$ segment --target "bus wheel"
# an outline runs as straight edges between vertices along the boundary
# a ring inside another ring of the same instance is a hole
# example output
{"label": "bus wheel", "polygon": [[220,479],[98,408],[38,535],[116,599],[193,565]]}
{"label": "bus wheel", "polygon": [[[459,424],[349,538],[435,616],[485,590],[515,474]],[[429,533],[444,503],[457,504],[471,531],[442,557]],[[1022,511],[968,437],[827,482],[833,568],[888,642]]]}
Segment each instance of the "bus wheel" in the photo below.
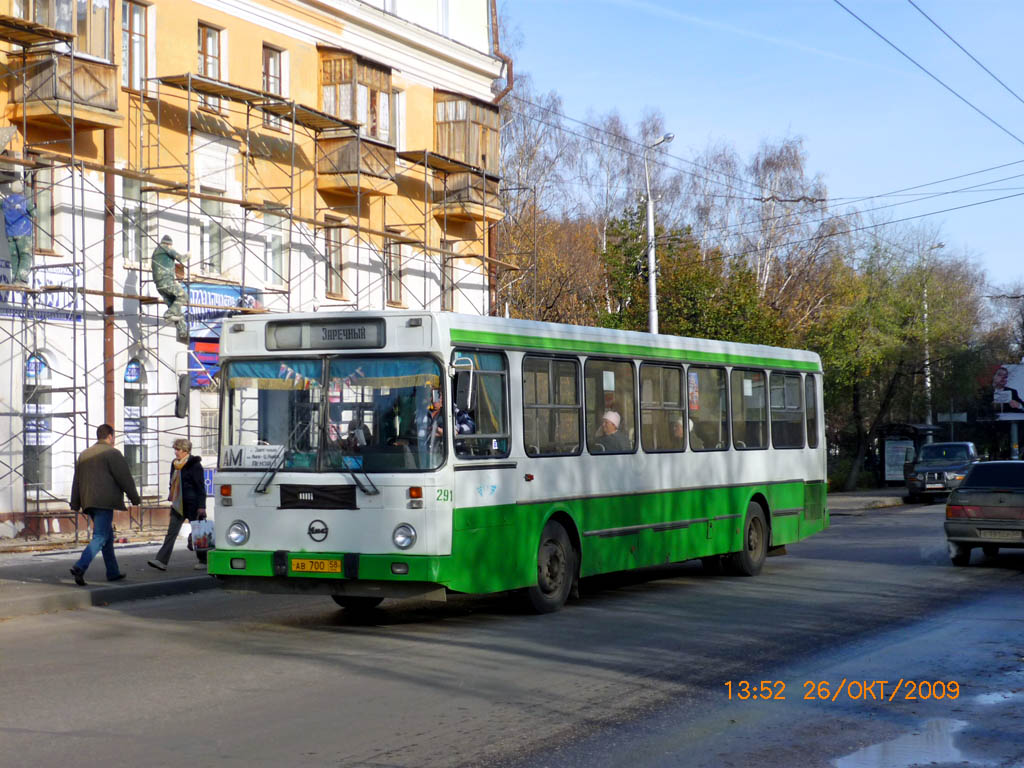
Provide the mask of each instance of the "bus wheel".
{"label": "bus wheel", "polygon": [[542,531],[537,558],[537,585],[526,589],[525,594],[529,604],[536,613],[550,613],[560,610],[565,603],[572,587],[576,569],[575,554],[568,536],[563,526],[555,520],[549,520]]}
{"label": "bus wheel", "polygon": [[763,512],[759,504],[751,502],[748,507],[743,530],[743,549],[738,552],[732,554],[732,571],[738,575],[745,576],[755,576],[761,571],[767,552],[767,528]]}
{"label": "bus wheel", "polygon": [[377,597],[366,597],[342,595],[332,595],[331,597],[337,605],[350,611],[355,612],[367,611],[377,607],[382,602],[383,598]]}

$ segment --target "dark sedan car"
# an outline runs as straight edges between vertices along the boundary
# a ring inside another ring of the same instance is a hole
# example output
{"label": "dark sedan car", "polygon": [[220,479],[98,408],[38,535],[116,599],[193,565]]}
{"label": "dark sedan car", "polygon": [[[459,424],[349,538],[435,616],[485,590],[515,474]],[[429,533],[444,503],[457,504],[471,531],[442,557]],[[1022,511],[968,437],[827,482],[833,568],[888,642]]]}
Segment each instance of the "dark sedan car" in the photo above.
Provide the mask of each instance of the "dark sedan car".
{"label": "dark sedan car", "polygon": [[945,528],[950,557],[954,565],[963,566],[969,564],[972,548],[980,546],[987,557],[994,557],[1001,547],[1024,548],[1024,461],[996,461],[974,464],[957,489],[952,492],[947,502]]}
{"label": "dark sedan car", "polygon": [[979,461],[979,456],[973,442],[943,442],[922,445],[914,462],[908,462],[905,466],[905,477],[909,501],[928,500],[934,495],[945,494],[958,487],[972,465]]}

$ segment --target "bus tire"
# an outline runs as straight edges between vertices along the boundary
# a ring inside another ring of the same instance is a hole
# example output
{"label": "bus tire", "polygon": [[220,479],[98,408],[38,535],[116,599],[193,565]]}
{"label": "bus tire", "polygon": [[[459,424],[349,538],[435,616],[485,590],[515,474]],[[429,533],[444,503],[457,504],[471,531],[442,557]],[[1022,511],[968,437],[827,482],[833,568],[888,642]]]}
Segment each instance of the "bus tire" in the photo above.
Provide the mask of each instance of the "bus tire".
{"label": "bus tire", "polygon": [[742,549],[731,555],[731,571],[737,575],[744,576],[756,576],[761,570],[767,555],[768,541],[768,531],[763,511],[757,502],[751,502],[748,506],[743,528]]}
{"label": "bus tire", "polygon": [[526,589],[525,596],[528,604],[536,613],[551,613],[560,610],[564,605],[571,591],[576,574],[576,556],[568,535],[563,526],[555,520],[549,520],[542,531],[538,548],[537,563],[537,584]]}
{"label": "bus tire", "polygon": [[344,595],[332,595],[331,597],[337,605],[347,610],[354,612],[361,612],[371,610],[375,608],[382,602],[383,598],[379,597],[368,597]]}

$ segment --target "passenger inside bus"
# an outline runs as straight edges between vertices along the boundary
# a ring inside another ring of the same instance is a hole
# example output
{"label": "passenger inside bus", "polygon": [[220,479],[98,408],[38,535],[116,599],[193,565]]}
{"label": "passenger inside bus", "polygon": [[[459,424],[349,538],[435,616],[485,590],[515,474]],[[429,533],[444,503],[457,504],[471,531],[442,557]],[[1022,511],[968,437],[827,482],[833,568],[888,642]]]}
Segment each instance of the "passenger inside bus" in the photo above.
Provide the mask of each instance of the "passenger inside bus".
{"label": "passenger inside bus", "polygon": [[625,452],[630,451],[632,447],[628,437],[620,430],[621,418],[617,411],[609,410],[603,414],[598,434],[594,441],[595,446],[599,451],[608,452]]}

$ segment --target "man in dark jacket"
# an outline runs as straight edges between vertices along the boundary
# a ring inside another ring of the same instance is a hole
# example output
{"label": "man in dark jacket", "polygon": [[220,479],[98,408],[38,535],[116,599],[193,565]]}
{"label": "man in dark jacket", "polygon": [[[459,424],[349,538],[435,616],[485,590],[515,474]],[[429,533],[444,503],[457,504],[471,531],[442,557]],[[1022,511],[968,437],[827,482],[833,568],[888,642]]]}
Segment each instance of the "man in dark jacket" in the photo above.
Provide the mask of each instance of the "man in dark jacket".
{"label": "man in dark jacket", "polygon": [[109,424],[103,424],[97,428],[97,442],[81,454],[75,468],[69,505],[74,512],[82,510],[93,519],[93,537],[71,571],[76,583],[85,586],[84,574],[97,553],[102,552],[108,581],[116,581],[126,577],[119,569],[115,556],[113,542],[113,509],[125,510],[124,495],[126,494],[134,506],[140,504],[141,500],[126,460],[114,446],[114,430]]}

